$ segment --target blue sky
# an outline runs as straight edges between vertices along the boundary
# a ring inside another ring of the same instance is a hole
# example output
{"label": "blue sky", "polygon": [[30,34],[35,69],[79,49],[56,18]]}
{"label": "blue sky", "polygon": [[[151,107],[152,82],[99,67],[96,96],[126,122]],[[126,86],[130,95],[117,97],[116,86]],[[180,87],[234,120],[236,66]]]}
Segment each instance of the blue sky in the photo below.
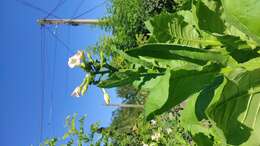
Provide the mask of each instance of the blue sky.
{"label": "blue sky", "polygon": [[[38,145],[40,140],[41,104],[44,108],[43,125],[43,137],[45,138],[54,135],[60,136],[64,131],[64,120],[67,115],[77,112],[81,115],[85,114],[89,115],[86,122],[86,127],[99,120],[104,127],[109,124],[111,120],[111,115],[113,108],[104,107],[103,95],[99,89],[95,87],[91,87],[85,96],[78,99],[71,97],[70,95],[74,88],[81,83],[85,73],[78,69],[70,69],[67,65],[68,56],[74,55],[72,53],[79,49],[85,49],[89,46],[95,44],[101,36],[108,35],[98,27],[88,26],[80,26],[76,27],[62,26],[50,26],[50,31],[55,33],[73,51],[70,52],[48,32],[47,28],[41,28],[36,22],[37,19],[45,17],[47,14],[41,12],[27,7],[13,0],[1,0],[0,9],[0,16],[1,20],[0,27],[1,58],[0,65],[0,95],[1,99],[0,106],[1,117],[0,124],[0,137],[1,145],[6,146],[15,146]],[[56,10],[54,14],[63,18],[70,18],[74,14],[78,15],[87,10],[102,2],[101,0],[72,0],[74,1],[65,0],[65,3]],[[26,1],[45,10],[49,11],[56,6],[59,0],[28,0]],[[100,18],[106,15],[106,3],[91,12],[80,18]],[[120,102],[113,90],[108,90],[112,97],[112,102],[116,103]],[[43,50],[41,50],[41,41],[44,41],[45,34],[45,40]],[[44,102],[40,99],[44,96]]]}

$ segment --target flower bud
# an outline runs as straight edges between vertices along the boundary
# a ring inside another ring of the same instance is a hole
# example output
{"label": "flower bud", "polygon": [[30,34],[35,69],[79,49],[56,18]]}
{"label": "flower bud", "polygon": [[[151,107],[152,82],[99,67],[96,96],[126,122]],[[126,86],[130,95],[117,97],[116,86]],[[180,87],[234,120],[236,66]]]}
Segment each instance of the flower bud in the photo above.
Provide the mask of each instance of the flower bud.
{"label": "flower bud", "polygon": [[110,104],[110,96],[109,95],[103,87],[102,89],[104,96],[104,100],[106,104]]}
{"label": "flower bud", "polygon": [[81,89],[81,87],[76,87],[72,93],[71,96],[80,97]]}
{"label": "flower bud", "polygon": [[82,81],[81,88],[82,88],[81,93],[82,96],[85,94],[91,81],[93,78],[91,75],[87,74],[86,75],[83,82]]}

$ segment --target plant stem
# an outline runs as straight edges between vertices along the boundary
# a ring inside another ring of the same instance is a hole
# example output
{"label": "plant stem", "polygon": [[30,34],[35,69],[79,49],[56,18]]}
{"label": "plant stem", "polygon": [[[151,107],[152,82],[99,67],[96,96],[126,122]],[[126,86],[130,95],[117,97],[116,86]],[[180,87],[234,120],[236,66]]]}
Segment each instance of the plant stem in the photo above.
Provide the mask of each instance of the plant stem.
{"label": "plant stem", "polygon": [[115,68],[114,67],[107,63],[106,64],[105,62],[104,67],[114,72],[117,71],[119,70]]}
{"label": "plant stem", "polygon": [[98,75],[96,74],[101,74],[110,73],[110,71],[108,70],[104,71],[97,71],[92,74]]}

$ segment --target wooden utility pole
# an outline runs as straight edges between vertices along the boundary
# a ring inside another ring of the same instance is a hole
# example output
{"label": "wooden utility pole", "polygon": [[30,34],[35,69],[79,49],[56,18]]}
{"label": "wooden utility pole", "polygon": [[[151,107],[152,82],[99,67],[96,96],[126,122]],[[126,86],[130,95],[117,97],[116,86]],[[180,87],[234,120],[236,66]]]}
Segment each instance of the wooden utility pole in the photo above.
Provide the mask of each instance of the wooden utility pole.
{"label": "wooden utility pole", "polygon": [[102,25],[106,23],[107,22],[106,20],[92,19],[41,19],[37,20],[38,24],[43,25],[58,25],[63,24],[76,26],[81,25],[87,25],[85,24],[92,25]]}

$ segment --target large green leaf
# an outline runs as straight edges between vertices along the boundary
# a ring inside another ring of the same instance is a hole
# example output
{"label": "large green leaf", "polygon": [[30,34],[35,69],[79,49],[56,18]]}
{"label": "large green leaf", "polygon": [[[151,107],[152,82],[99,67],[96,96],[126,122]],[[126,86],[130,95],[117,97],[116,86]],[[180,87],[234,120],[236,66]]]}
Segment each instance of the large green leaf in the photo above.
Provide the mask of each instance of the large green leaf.
{"label": "large green leaf", "polygon": [[179,44],[192,47],[196,47],[203,48],[211,46],[220,46],[221,44],[214,36],[201,30],[198,30],[196,27],[196,22],[194,22],[194,17],[190,11],[179,11],[171,21],[168,26],[170,32],[171,38],[170,42],[175,44]]}
{"label": "large green leaf", "polygon": [[222,0],[222,3],[224,7],[224,11],[226,15],[227,20],[233,25],[240,29],[241,30],[245,33],[249,35],[260,44],[260,1],[258,0]]}
{"label": "large green leaf", "polygon": [[197,16],[193,18],[196,19],[199,27],[201,31],[202,30],[213,33],[218,33],[222,34],[225,30],[226,28],[224,24],[224,22],[221,18],[222,13],[221,8],[221,4],[220,0],[198,0],[196,4],[196,6],[194,6],[192,10],[196,15]]}
{"label": "large green leaf", "polygon": [[223,81],[223,76],[217,76],[214,81],[199,92],[195,94],[194,94],[189,98],[185,102],[184,110],[181,113],[181,125],[192,134],[192,137],[198,146],[210,146],[216,144],[221,145],[225,145],[226,141],[226,140],[222,131],[213,124],[215,123],[211,123],[212,126],[209,126],[209,124],[207,120],[207,116],[205,114],[205,110],[214,96],[215,89],[220,87],[219,86],[224,86]]}
{"label": "large green leaf", "polygon": [[164,43],[166,42],[174,44],[179,44],[192,47],[199,47],[216,46],[220,46],[221,44],[214,36],[210,35],[207,33],[200,31],[197,30],[196,25],[197,25],[195,21],[194,22],[194,17],[190,11],[179,11],[175,14],[163,13],[153,18],[145,23],[147,28],[151,33],[150,42],[156,43],[154,42]]}
{"label": "large green leaf", "polygon": [[161,109],[162,107],[167,101],[169,94],[169,89],[170,83],[171,73],[172,72],[168,71],[162,76],[160,76],[150,82],[149,88],[151,89],[147,100],[144,107],[145,109],[145,116],[148,118],[146,119],[151,119],[154,115],[156,110]]}
{"label": "large green leaf", "polygon": [[215,95],[207,109],[207,113],[210,118],[215,121],[217,126],[222,129],[225,135],[228,144],[235,145],[242,145],[249,146],[260,145],[260,138],[259,140],[260,131],[260,77],[259,58],[249,64],[248,63],[242,64],[243,68],[239,68],[235,69],[226,76],[225,81],[225,86],[216,90]]}
{"label": "large green leaf", "polygon": [[145,24],[148,30],[149,30],[153,37],[154,41],[163,43],[168,42],[171,38],[171,36],[169,30],[169,26],[168,26],[171,21],[172,20],[174,19],[174,15],[171,15],[167,13],[163,13],[158,16],[156,16],[150,20],[145,22]]}
{"label": "large green leaf", "polygon": [[147,62],[143,60],[130,56],[123,51],[116,48],[117,47],[112,47],[112,49],[111,47],[112,51],[118,55],[120,55],[126,60],[133,64],[137,64],[147,67],[153,67],[153,65],[149,62]]}
{"label": "large green leaf", "polygon": [[[197,93],[192,95],[187,101],[184,109],[181,114],[181,122],[183,127],[190,131],[193,136],[194,141],[199,145],[203,146],[212,145],[213,143],[220,145],[225,145],[226,141],[232,145],[244,145],[248,146],[260,144],[258,139],[260,127],[256,125],[260,122],[259,118],[260,100],[260,64],[260,57],[259,57],[239,65],[243,68],[238,68],[232,71],[227,76],[224,81],[222,76],[217,77],[216,80]],[[205,128],[202,123],[204,119],[208,119],[209,116],[213,124],[211,128]],[[226,139],[221,131],[221,130],[225,133]],[[204,115],[206,111],[207,115]]]}
{"label": "large green leaf", "polygon": [[190,96],[195,93],[200,91],[201,90],[206,86],[212,82],[219,71],[219,66],[218,66],[214,64],[211,64],[197,70],[192,70],[186,69],[167,71],[165,75],[160,77],[156,77],[156,81],[153,81],[154,85],[154,88],[152,88],[150,93],[148,96],[147,101],[145,105],[145,114],[147,117],[147,119],[151,119],[154,115],[163,113],[164,112],[173,107],[179,104],[185,100]]}
{"label": "large green leaf", "polygon": [[219,36],[217,37],[219,41],[223,44],[223,48],[227,49],[226,50],[237,62],[242,63],[259,56],[258,50],[255,45],[254,42],[250,42],[245,40],[242,40],[240,37],[236,36],[229,35],[225,35],[223,36]]}
{"label": "large green leaf", "polygon": [[160,68],[172,69],[176,69],[174,70],[185,68],[191,68],[195,69],[199,67],[201,67],[201,65],[195,63],[184,61],[186,60],[173,60],[157,58],[149,57],[140,56],[139,58],[146,61],[147,62],[154,64],[152,65]]}
{"label": "large green leaf", "polygon": [[104,80],[99,83],[98,86],[102,88],[109,88],[121,86],[129,84],[136,80],[139,80],[141,75],[137,72],[135,72],[131,70],[127,70],[125,71],[121,71],[113,73],[107,80]]}
{"label": "large green leaf", "polygon": [[258,57],[253,59],[252,59],[242,64],[240,64],[244,69],[245,67],[248,71],[252,71],[257,69],[260,68],[260,57]]}
{"label": "large green leaf", "polygon": [[207,50],[189,47],[185,46],[170,44],[162,44],[159,43],[155,44],[150,44],[146,45],[127,51],[127,53],[131,56],[137,57],[141,56],[150,57],[161,59],[176,60],[183,60],[189,62],[198,64],[203,65],[210,61],[222,64],[222,65],[226,65],[228,62],[230,58],[228,55],[224,55],[217,52],[212,52]]}

